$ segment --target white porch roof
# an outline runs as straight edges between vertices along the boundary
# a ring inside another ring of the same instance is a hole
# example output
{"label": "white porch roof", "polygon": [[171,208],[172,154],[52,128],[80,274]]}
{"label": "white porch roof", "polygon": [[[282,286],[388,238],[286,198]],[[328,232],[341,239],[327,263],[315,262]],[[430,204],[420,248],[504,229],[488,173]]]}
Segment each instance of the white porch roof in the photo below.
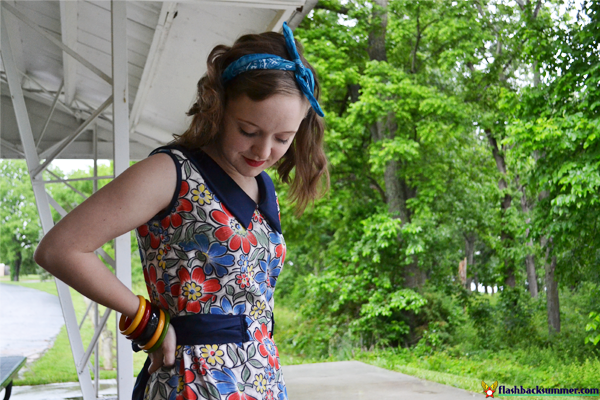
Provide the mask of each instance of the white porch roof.
{"label": "white porch roof", "polygon": [[[280,31],[285,20],[294,28],[318,1],[314,0],[197,0],[179,2],[127,1],[128,90],[130,110],[130,159],[135,160],[145,158],[152,149],[171,141],[173,133],[183,133],[188,123],[185,113],[194,101],[197,80],[204,74],[208,52],[217,44],[230,44],[242,34],[263,32],[269,30]],[[15,63],[22,76],[22,84],[34,137],[41,159],[51,154],[59,142],[74,132],[112,93],[111,85],[5,9],[3,13],[9,33]],[[110,78],[111,72],[111,26],[110,1],[25,1],[3,0],[9,6],[74,50]],[[112,108],[109,106],[83,133],[60,154],[58,158],[73,159],[93,159],[93,129],[98,134],[98,159],[113,159]],[[0,158],[24,158],[23,151],[3,65],[0,74],[0,107],[1,129]],[[59,91],[57,105],[42,137],[55,97]]]}

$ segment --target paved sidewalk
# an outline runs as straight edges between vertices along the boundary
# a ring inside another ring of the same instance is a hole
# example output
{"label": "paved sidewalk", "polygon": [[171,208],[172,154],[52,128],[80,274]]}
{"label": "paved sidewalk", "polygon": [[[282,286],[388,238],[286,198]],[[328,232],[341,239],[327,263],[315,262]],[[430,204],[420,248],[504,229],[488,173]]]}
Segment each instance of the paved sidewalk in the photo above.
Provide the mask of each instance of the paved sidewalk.
{"label": "paved sidewalk", "polygon": [[484,393],[478,394],[436,383],[355,361],[312,364],[307,364],[284,367],[284,375],[290,400],[324,400],[345,399],[368,400],[383,400],[387,399],[404,400],[460,400],[485,399]]}
{"label": "paved sidewalk", "polygon": [[[82,399],[82,394],[78,382],[71,382],[67,383],[61,383],[33,386],[14,386],[11,395],[10,400],[75,400]],[[117,392],[117,386],[115,378],[108,380],[100,380],[99,398],[116,398]],[[0,398],[3,398],[3,392],[0,392]]]}
{"label": "paved sidewalk", "polygon": [[17,285],[0,283],[0,356],[18,355],[27,357],[28,364],[45,352],[52,344],[64,324],[64,320],[58,297],[45,292]]}
{"label": "paved sidewalk", "polygon": [[[378,400],[394,399],[399,400],[461,400],[484,399],[484,395],[463,390],[444,385],[423,380],[410,376],[376,367],[356,361],[338,362],[289,366],[284,366],[284,374],[290,400],[335,400],[339,399]],[[14,387],[11,400],[71,400],[82,399],[77,382],[29,387]],[[100,396],[116,396],[116,380],[111,380],[101,381],[101,387]]]}

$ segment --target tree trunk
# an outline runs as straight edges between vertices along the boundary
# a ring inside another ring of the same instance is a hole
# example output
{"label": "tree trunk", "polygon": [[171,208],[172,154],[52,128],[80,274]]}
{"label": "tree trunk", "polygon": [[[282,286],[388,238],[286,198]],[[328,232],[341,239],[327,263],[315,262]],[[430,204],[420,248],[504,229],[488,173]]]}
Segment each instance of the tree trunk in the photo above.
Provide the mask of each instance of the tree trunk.
{"label": "tree trunk", "polygon": [[[512,247],[513,238],[511,232],[506,228],[506,224],[504,220],[506,214],[512,203],[512,197],[506,190],[508,186],[504,178],[507,176],[506,165],[504,155],[501,151],[496,140],[492,134],[491,130],[487,129],[485,131],[489,143],[492,149],[492,153],[498,170],[503,176],[498,183],[498,188],[505,193],[501,202],[502,218],[501,240],[504,248],[507,249]],[[504,256],[505,272],[505,285],[511,287],[515,287],[516,283],[515,277],[514,264],[512,258],[508,256]]]}
{"label": "tree trunk", "polygon": [[[527,254],[525,259],[527,274],[528,286],[530,294],[532,298],[537,298],[538,294],[537,275],[536,275],[534,255],[532,254]],[[527,245],[532,247],[534,245],[531,239]]]}
{"label": "tree trunk", "polygon": [[18,251],[17,257],[14,262],[14,270],[13,281],[19,281],[20,269],[22,261],[21,253],[19,252]]}
{"label": "tree trunk", "polygon": [[[535,259],[533,253],[533,241],[534,240],[530,239],[527,244],[529,251],[525,258],[526,269],[527,275],[527,279],[529,291],[532,298],[536,298],[538,295],[538,291],[537,278],[535,266]],[[527,215],[532,208],[532,204],[528,200],[527,195],[526,197],[525,187],[521,185],[520,189],[522,193],[521,202],[521,207],[523,214]],[[525,238],[528,239],[530,231],[530,227],[529,226],[526,231]],[[526,221],[527,225],[531,223],[531,220],[529,217]]]}
{"label": "tree trunk", "polygon": [[474,251],[475,247],[476,237],[475,233],[471,232],[465,235],[464,234],[465,240],[465,255],[467,259],[467,264],[471,270],[473,270],[472,269],[474,265]]}
{"label": "tree trunk", "polygon": [[[475,245],[476,237],[474,233],[471,232],[463,236],[465,239],[465,249],[466,263],[469,271],[473,271],[472,274],[474,273],[473,267],[474,265],[474,249]],[[467,290],[471,291],[471,282],[475,281],[477,286],[476,280],[472,279],[467,279]]]}
{"label": "tree trunk", "polygon": [[[546,286],[547,308],[548,325],[549,335],[551,336],[560,332],[560,309],[558,288],[558,284],[555,278],[556,260],[556,256],[552,254],[550,264],[548,259],[553,251],[552,237],[547,242],[545,261],[545,282]],[[546,242],[543,238],[541,242]]]}
{"label": "tree trunk", "polygon": [[[384,174],[385,189],[388,208],[388,212],[395,218],[399,218],[402,225],[410,222],[410,215],[406,205],[409,194],[409,188],[407,183],[399,177],[400,164],[398,160],[393,159],[387,162]],[[375,0],[377,7],[373,7],[373,20],[380,22],[371,27],[368,40],[368,52],[370,60],[387,61],[386,46],[387,12],[388,0]],[[397,130],[394,113],[390,113],[382,120],[378,121],[371,127],[372,137],[375,142],[394,137]],[[425,281],[425,275],[418,267],[418,260],[415,255],[412,262],[404,269],[405,285],[410,288],[418,287]]]}

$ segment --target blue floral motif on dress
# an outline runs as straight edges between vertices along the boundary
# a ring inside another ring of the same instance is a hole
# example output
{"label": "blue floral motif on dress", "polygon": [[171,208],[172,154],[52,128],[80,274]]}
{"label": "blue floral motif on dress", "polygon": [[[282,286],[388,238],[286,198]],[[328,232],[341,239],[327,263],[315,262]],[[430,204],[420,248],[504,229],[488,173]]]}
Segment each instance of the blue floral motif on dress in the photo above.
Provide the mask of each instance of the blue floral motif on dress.
{"label": "blue floral motif on dress", "polygon": [[[245,313],[246,309],[246,303],[240,303],[233,306],[227,298],[223,297],[221,301],[221,307],[215,306],[211,307],[211,314],[228,315],[241,315]],[[249,326],[253,321],[247,314],[245,318]]]}
{"label": "blue floral motif on dress", "polygon": [[223,277],[227,272],[227,267],[234,265],[234,256],[230,254],[227,254],[227,248],[217,242],[210,243],[208,237],[203,234],[198,234],[194,236],[194,241],[180,243],[181,248],[186,252],[196,250],[202,253],[206,259],[203,269],[206,275],[212,274],[214,268],[217,277]]}

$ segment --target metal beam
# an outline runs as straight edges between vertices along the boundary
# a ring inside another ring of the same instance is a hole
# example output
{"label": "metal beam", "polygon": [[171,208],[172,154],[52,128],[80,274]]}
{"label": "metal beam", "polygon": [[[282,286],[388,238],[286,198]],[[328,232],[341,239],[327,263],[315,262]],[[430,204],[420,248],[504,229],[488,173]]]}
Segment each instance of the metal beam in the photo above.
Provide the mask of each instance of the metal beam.
{"label": "metal beam", "polygon": [[[8,30],[4,18],[5,13],[1,11],[2,24],[1,22],[0,45],[2,52],[2,58],[12,99],[20,135],[29,172],[39,166],[39,159],[36,150],[32,131],[19,78],[19,74],[14,64]],[[80,334],[69,288],[64,282],[55,279],[58,294],[66,325],[74,360],[80,359],[84,352]],[[30,175],[30,176],[43,231],[47,233],[54,225],[46,191],[44,185],[41,181],[42,176]],[[84,398],[90,399],[94,392],[89,371],[86,365],[78,376]]]}
{"label": "metal beam", "polygon": [[85,353],[77,365],[77,371],[80,375],[87,366],[88,362],[92,352],[96,346],[96,344],[101,333],[112,310],[110,308],[106,308],[105,312],[98,326],[96,326],[95,332],[93,337]]}
{"label": "metal beam", "polygon": [[[84,181],[100,179],[112,179],[115,177],[113,176],[99,176],[97,177],[91,177],[79,178],[65,179],[47,180],[44,181],[45,184],[52,183],[63,183],[77,181]],[[52,174],[56,177],[58,175]],[[47,171],[50,172],[51,174],[51,171]]]}
{"label": "metal beam", "polygon": [[[20,72],[25,73],[26,69],[23,53],[23,48],[21,40],[21,35],[19,23],[17,18],[12,15],[6,15],[5,20],[9,32],[11,32],[10,41],[13,58],[15,66]],[[16,2],[13,0],[4,0],[9,4],[14,7],[16,7]]]}
{"label": "metal beam", "polygon": [[[62,42],[74,51],[77,51],[78,10],[78,1],[60,1],[61,32]],[[65,90],[65,102],[68,106],[73,102],[75,95],[77,75],[77,61],[63,51],[63,71]]]}
{"label": "metal beam", "polygon": [[[114,174],[116,178],[129,167],[129,130],[128,77],[126,13],[127,3],[123,1],[111,0],[112,62],[113,90],[114,101],[113,106],[114,164]],[[133,388],[133,356],[129,340],[123,335],[117,335],[116,341],[117,345],[117,390],[119,400],[130,399]],[[116,266],[116,276],[126,287],[131,288],[131,240],[130,233],[128,232],[114,239]],[[115,313],[118,320],[120,313]]]}
{"label": "metal beam", "polygon": [[137,125],[146,101],[150,88],[154,81],[157,72],[157,68],[168,37],[177,6],[177,2],[163,2],[157,25],[155,29],[154,35],[146,61],[136,96],[134,101],[130,118],[130,130],[135,131]]}
{"label": "metal beam", "polygon": [[86,127],[98,117],[113,101],[113,97],[112,95],[89,117],[79,126],[75,132],[68,137],[64,139],[60,142],[58,147],[50,154],[42,164],[37,167],[31,172],[33,176],[37,175],[45,169],[57,156],[61,154],[64,149],[70,144],[84,131]]}
{"label": "metal beam", "polygon": [[304,18],[306,16],[312,11],[317,4],[319,0],[307,0],[301,10],[297,10],[288,21],[289,27],[293,30],[298,27],[298,26]]}
{"label": "metal beam", "polygon": [[3,1],[1,3],[3,8],[11,13],[23,22],[52,42],[93,72],[108,83],[112,85],[112,79],[106,74],[72,49],[67,46],[51,32],[32,21],[14,7]]}
{"label": "metal beam", "polygon": [[6,140],[2,138],[0,140],[1,145],[16,153],[21,154],[19,155],[25,156],[25,153],[12,144]]}
{"label": "metal beam", "polygon": [[57,91],[53,102],[46,120],[41,132],[38,138],[36,145],[36,150],[40,149],[39,148],[39,145],[44,135],[56,108],[64,83],[64,81],[63,80]]}
{"label": "metal beam", "polygon": [[268,31],[279,32],[281,31],[283,26],[283,22],[286,22],[291,16],[295,12],[296,8],[290,7],[291,8],[283,9],[279,10],[269,25],[266,30]]}
{"label": "metal beam", "polygon": [[[41,102],[43,104],[50,106],[54,100],[56,95],[56,91],[49,90],[44,87],[32,77],[26,74],[22,74],[25,79],[22,89],[25,97]],[[65,104],[59,99],[57,103],[59,105],[66,111],[75,116],[76,112],[70,107]],[[41,89],[39,90],[31,88],[31,83],[33,83]],[[0,77],[4,77],[2,76],[5,75],[4,71],[0,71]],[[48,97],[43,96],[41,93],[45,93]]]}
{"label": "metal beam", "polygon": [[280,0],[264,0],[260,1],[246,0],[184,0],[179,3],[190,3],[206,5],[229,6],[236,7],[259,8],[277,9],[291,7],[301,7],[305,4],[305,0],[296,0],[292,1]]}
{"label": "metal beam", "polygon": [[[80,191],[73,186],[68,183],[69,180],[65,180],[60,178],[60,176],[59,176],[50,170],[47,170],[48,173],[56,178],[57,178],[57,180],[52,182],[60,183],[64,184],[76,193],[80,195],[84,200],[88,198],[85,194]],[[52,183],[49,181],[44,181],[45,185],[47,183]]]}

